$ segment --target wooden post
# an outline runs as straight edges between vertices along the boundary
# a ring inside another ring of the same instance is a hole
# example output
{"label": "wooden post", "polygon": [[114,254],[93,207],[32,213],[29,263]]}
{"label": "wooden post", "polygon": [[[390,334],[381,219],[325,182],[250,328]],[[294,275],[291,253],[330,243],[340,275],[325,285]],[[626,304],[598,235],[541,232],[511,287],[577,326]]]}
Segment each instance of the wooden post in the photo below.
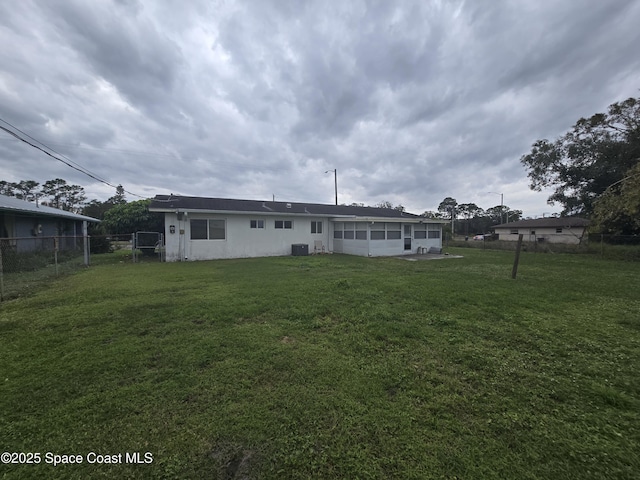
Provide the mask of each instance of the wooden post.
{"label": "wooden post", "polygon": [[515,256],[514,263],[512,271],[512,279],[515,279],[517,274],[518,267],[520,254],[521,249],[523,240],[523,234],[519,234],[517,243]]}

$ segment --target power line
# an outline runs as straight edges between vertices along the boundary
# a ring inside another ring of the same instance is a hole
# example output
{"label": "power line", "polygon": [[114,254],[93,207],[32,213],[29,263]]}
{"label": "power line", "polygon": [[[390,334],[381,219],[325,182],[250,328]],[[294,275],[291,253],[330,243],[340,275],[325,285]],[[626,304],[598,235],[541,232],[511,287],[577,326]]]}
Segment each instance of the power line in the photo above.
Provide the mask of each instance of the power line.
{"label": "power line", "polygon": [[[15,130],[19,132],[23,135],[34,141],[60,156],[69,162],[75,165],[79,168],[97,177],[99,175],[90,171],[84,167],[70,159],[63,154],[55,150],[48,145],[31,136],[8,122],[4,120],[0,119],[4,123],[10,126]],[[106,182],[107,181],[101,178],[100,181]]]}
{"label": "power line", "polygon": [[[159,158],[159,157],[177,160],[184,159],[180,155],[169,153],[161,153],[150,151],[122,149],[74,145],[66,143],[48,142],[48,144],[66,147],[72,149],[94,151],[107,153],[112,152],[122,155],[149,157]],[[211,162],[218,166],[243,167],[249,169],[262,170],[276,172],[281,172],[283,166],[275,165],[268,165],[241,160],[224,160],[216,159]],[[233,156],[236,158],[245,158],[234,152],[227,152],[229,157]]]}
{"label": "power line", "polygon": [[[35,142],[39,143],[49,150],[50,150],[58,155],[55,155],[49,152],[37,145],[27,140],[16,133],[5,127],[0,125],[0,129],[8,133],[17,139],[44,153],[49,156],[75,170],[97,181],[116,189],[118,187],[92,173],[72,160],[60,158],[60,156],[64,157],[63,155],[50,148],[45,144],[37,140],[19,129],[10,123],[0,118],[1,121],[19,132]],[[124,190],[128,194],[140,198],[145,198],[143,196]]]}

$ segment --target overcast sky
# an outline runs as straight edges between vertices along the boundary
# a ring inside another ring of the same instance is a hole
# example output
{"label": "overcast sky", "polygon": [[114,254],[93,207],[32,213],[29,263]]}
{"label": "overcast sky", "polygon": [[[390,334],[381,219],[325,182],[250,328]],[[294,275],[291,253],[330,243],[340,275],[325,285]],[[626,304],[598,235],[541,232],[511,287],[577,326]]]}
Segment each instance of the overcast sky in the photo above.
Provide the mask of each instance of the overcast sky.
{"label": "overcast sky", "polygon": [[[640,0],[495,0],[341,1],[259,0],[252,1],[202,0],[25,0],[0,3],[0,117],[111,183],[144,197],[170,193],[188,195],[301,202],[334,203],[333,169],[337,169],[339,202],[373,204],[383,201],[404,205],[413,214],[435,209],[446,196],[487,209],[500,204],[500,192],[509,208],[523,210],[526,217],[561,211],[545,202],[550,192],[531,192],[521,159],[536,139],[559,137],[581,117],[604,111],[613,102],[640,95]],[[115,192],[0,131],[0,178],[9,181],[62,179],[84,186],[89,199],[105,200]]]}

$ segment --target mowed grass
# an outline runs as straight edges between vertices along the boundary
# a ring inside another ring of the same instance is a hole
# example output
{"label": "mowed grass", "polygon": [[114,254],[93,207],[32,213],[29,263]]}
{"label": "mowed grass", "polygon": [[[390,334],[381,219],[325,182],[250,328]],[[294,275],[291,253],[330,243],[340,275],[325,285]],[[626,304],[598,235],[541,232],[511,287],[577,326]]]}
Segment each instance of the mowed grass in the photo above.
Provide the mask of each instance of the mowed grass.
{"label": "mowed grass", "polygon": [[[606,261],[588,256],[523,253],[517,280],[510,279],[513,252],[452,250],[465,258],[411,262],[394,258],[361,258],[341,255],[232,260],[173,264],[119,262],[117,256],[93,257],[98,265],[60,280],[29,297],[0,305],[0,452],[42,452],[40,465],[0,465],[0,478],[166,478],[275,479],[292,478],[505,479],[631,479],[640,476],[640,264]],[[88,452],[114,455],[127,452],[152,453],[152,464],[88,464]],[[83,455],[83,464],[54,466],[44,463],[45,452]]]}

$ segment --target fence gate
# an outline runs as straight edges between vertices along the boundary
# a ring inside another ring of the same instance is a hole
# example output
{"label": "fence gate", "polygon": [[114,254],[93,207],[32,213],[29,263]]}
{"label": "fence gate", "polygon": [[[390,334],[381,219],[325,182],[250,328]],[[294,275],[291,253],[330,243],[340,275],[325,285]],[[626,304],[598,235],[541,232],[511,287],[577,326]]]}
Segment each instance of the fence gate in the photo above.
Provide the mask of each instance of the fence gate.
{"label": "fence gate", "polygon": [[138,262],[140,255],[147,257],[152,257],[156,256],[160,262],[165,260],[164,255],[165,251],[163,234],[156,232],[137,232],[132,234],[132,257],[134,263]]}

